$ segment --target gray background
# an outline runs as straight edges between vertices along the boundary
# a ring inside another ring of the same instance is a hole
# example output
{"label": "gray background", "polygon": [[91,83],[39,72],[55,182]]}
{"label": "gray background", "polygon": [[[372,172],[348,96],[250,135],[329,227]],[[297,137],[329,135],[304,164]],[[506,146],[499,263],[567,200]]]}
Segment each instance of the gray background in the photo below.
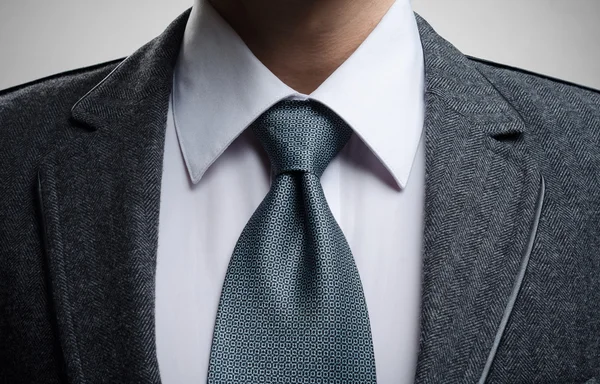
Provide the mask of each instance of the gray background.
{"label": "gray background", "polygon": [[[423,16],[444,37],[466,54],[528,70],[595,88],[600,90],[600,0],[412,0],[414,10]],[[56,0],[51,1],[29,0],[0,0],[0,90],[5,88],[63,71],[127,56],[157,35],[179,14],[193,4],[193,0]]]}

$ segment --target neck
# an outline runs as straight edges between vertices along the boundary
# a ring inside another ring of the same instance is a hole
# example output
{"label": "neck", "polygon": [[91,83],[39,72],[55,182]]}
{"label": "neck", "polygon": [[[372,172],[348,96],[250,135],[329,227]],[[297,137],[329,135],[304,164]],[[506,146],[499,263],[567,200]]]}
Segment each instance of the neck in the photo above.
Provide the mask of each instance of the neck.
{"label": "neck", "polygon": [[352,54],[371,32],[392,5],[395,0],[209,0],[218,13],[227,21],[257,58],[283,82],[298,92],[309,95],[322,83]]}

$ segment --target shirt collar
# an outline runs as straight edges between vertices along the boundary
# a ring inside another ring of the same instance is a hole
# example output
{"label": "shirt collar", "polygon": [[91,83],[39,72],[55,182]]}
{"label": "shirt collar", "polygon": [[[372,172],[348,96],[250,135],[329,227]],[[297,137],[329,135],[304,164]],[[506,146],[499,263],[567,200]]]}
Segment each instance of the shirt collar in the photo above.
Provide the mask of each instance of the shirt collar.
{"label": "shirt collar", "polygon": [[277,102],[288,97],[311,98],[326,105],[344,119],[387,169],[401,188],[406,186],[419,143],[423,124],[423,105],[424,69],[422,48],[414,14],[408,0],[396,0],[380,22],[354,53],[310,95],[301,95],[285,84],[258,60],[231,27],[208,2],[205,0],[193,8],[187,23],[173,78],[172,106],[174,122],[180,146],[191,181],[196,185],[208,168],[231,143],[239,135],[260,115]]}

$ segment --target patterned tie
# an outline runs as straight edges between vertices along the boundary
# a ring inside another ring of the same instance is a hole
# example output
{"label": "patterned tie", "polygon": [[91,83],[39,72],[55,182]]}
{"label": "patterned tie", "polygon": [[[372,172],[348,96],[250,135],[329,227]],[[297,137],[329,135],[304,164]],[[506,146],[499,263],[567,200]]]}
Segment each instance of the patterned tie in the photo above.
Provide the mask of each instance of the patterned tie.
{"label": "patterned tie", "polygon": [[331,110],[316,101],[283,100],[273,106],[250,126],[269,156],[273,173],[271,189],[246,225],[236,245],[226,273],[216,319],[208,373],[208,384],[241,383],[376,383],[375,365],[369,318],[359,275],[349,246],[326,201],[319,179],[329,163],[346,144],[352,132],[349,126]]}

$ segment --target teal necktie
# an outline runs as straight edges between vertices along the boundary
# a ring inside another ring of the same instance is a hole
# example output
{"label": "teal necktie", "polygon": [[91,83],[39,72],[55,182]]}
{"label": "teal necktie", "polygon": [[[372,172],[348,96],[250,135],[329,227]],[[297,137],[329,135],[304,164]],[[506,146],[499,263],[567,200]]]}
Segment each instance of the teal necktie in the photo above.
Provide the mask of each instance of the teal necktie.
{"label": "teal necktie", "polygon": [[208,372],[208,384],[235,383],[324,383],[357,384],[376,383],[375,364],[368,313],[360,279],[350,248],[327,203],[320,182],[320,177],[330,162],[346,144],[352,133],[351,128],[329,108],[315,101],[284,100],[276,104],[259,117],[250,127],[268,154],[273,174],[271,189],[246,225],[236,245],[226,273],[217,314]]}

